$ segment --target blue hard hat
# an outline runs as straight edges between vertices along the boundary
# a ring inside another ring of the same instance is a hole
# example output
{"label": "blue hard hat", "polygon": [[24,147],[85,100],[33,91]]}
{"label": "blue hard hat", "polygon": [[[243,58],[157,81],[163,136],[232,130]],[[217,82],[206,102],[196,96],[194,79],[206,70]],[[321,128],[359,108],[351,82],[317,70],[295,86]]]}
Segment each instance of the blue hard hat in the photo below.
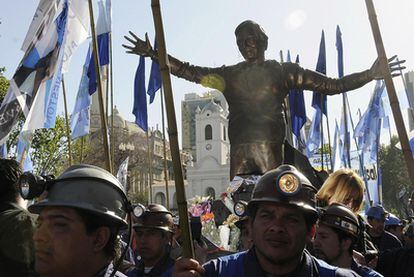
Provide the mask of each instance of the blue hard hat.
{"label": "blue hard hat", "polygon": [[390,213],[386,219],[385,222],[385,226],[402,226],[404,225],[402,221],[396,216],[395,215]]}
{"label": "blue hard hat", "polygon": [[366,214],[366,217],[372,217],[379,220],[384,219],[385,219],[388,214],[388,213],[382,206],[378,205],[379,206],[373,206],[369,208]]}

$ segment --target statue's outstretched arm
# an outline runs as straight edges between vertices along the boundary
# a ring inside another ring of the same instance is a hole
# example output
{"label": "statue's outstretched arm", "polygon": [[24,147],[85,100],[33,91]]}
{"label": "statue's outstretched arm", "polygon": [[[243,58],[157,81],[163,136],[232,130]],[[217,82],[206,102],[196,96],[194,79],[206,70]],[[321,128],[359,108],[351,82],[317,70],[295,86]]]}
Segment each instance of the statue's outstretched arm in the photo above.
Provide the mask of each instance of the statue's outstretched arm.
{"label": "statue's outstretched arm", "polygon": [[[304,69],[297,64],[289,63],[283,64],[283,68],[287,82],[286,84],[289,89],[301,88],[302,89],[315,91],[329,95],[337,94],[356,89],[375,79],[382,79],[381,70],[378,61],[375,61],[371,68],[362,72],[350,74],[338,79],[334,78],[330,78],[320,73],[310,70]],[[397,71],[406,68],[400,65],[406,61],[392,62],[397,57],[395,56],[389,59],[389,65],[392,76],[398,76]]]}
{"label": "statue's outstretched arm", "polygon": [[[217,89],[223,91],[225,86],[223,86],[224,81],[223,79],[224,67],[215,68],[203,67],[191,65],[187,62],[183,62],[172,56],[168,54],[170,69],[172,74],[180,78],[186,79],[186,80],[200,84],[204,86]],[[132,46],[123,44],[122,46],[127,49],[126,53],[134,54],[146,57],[149,57],[154,60],[158,60],[158,55],[157,51],[153,49],[146,33],[146,40],[144,41],[137,37],[134,33],[130,31],[129,33],[131,37],[125,35],[124,37],[128,42],[132,43]]]}

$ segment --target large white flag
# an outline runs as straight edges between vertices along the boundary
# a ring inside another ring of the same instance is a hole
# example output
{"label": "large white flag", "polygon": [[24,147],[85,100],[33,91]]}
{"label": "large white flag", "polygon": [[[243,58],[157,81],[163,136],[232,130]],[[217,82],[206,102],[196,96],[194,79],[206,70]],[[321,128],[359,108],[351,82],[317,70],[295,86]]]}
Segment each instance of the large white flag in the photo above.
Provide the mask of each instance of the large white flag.
{"label": "large white flag", "polygon": [[88,0],[69,0],[69,16],[67,26],[67,35],[65,45],[63,66],[62,71],[63,73],[67,72],[67,71],[71,57],[78,47],[80,45],[88,38],[90,27],[90,20],[89,13]]}

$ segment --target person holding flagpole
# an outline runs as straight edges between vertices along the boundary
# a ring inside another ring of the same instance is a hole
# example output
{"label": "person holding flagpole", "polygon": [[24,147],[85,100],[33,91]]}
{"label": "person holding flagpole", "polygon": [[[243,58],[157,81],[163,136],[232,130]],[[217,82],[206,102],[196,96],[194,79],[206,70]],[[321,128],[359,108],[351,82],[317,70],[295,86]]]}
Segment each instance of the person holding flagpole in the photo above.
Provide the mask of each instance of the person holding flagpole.
{"label": "person holding flagpole", "polygon": [[[284,99],[290,90],[297,89],[313,90],[326,95],[337,94],[358,88],[375,79],[381,79],[382,75],[378,62],[374,63],[371,68],[362,72],[348,75],[338,79],[329,78],[322,74],[305,69],[294,63],[280,63],[274,60],[265,60],[265,52],[268,42],[268,38],[261,26],[250,20],[246,20],[239,25],[235,31],[237,45],[245,60],[235,65],[214,68],[195,66],[169,56],[171,73],[181,78],[212,88],[220,90],[224,95],[229,105],[229,137],[231,145],[230,158],[230,178],[239,175],[261,174],[280,165],[283,160],[283,145],[285,137],[285,117],[282,106]],[[124,36],[133,45],[122,45],[127,49],[127,53],[150,57],[154,60],[158,60],[158,52],[152,48],[148,38],[144,41],[138,38],[134,33],[130,32],[131,37]],[[393,72],[401,68],[401,62],[390,62],[390,70]]]}

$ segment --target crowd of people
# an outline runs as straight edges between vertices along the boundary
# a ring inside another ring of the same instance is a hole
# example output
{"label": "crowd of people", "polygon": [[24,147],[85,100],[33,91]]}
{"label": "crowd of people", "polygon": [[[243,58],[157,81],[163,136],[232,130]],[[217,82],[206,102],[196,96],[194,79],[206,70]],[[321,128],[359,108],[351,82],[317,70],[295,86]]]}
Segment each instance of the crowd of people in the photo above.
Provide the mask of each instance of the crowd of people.
{"label": "crowd of people", "polygon": [[[142,205],[138,203],[130,204],[119,182],[113,175],[101,168],[90,165],[75,165],[68,168],[57,178],[44,179],[23,173],[18,162],[10,159],[0,159],[0,276],[194,276],[414,276],[414,224],[389,213],[381,206],[372,206],[362,216],[364,182],[353,170],[341,169],[331,174],[318,191],[304,175],[291,165],[282,165],[264,174],[258,181],[246,206],[246,210],[235,225],[241,230],[239,252],[217,251],[212,255],[206,251],[207,237],[195,242],[195,259],[181,257],[180,227],[171,211],[159,204]],[[37,198],[27,208],[25,199],[30,195]],[[414,209],[413,194],[409,206]]]}

